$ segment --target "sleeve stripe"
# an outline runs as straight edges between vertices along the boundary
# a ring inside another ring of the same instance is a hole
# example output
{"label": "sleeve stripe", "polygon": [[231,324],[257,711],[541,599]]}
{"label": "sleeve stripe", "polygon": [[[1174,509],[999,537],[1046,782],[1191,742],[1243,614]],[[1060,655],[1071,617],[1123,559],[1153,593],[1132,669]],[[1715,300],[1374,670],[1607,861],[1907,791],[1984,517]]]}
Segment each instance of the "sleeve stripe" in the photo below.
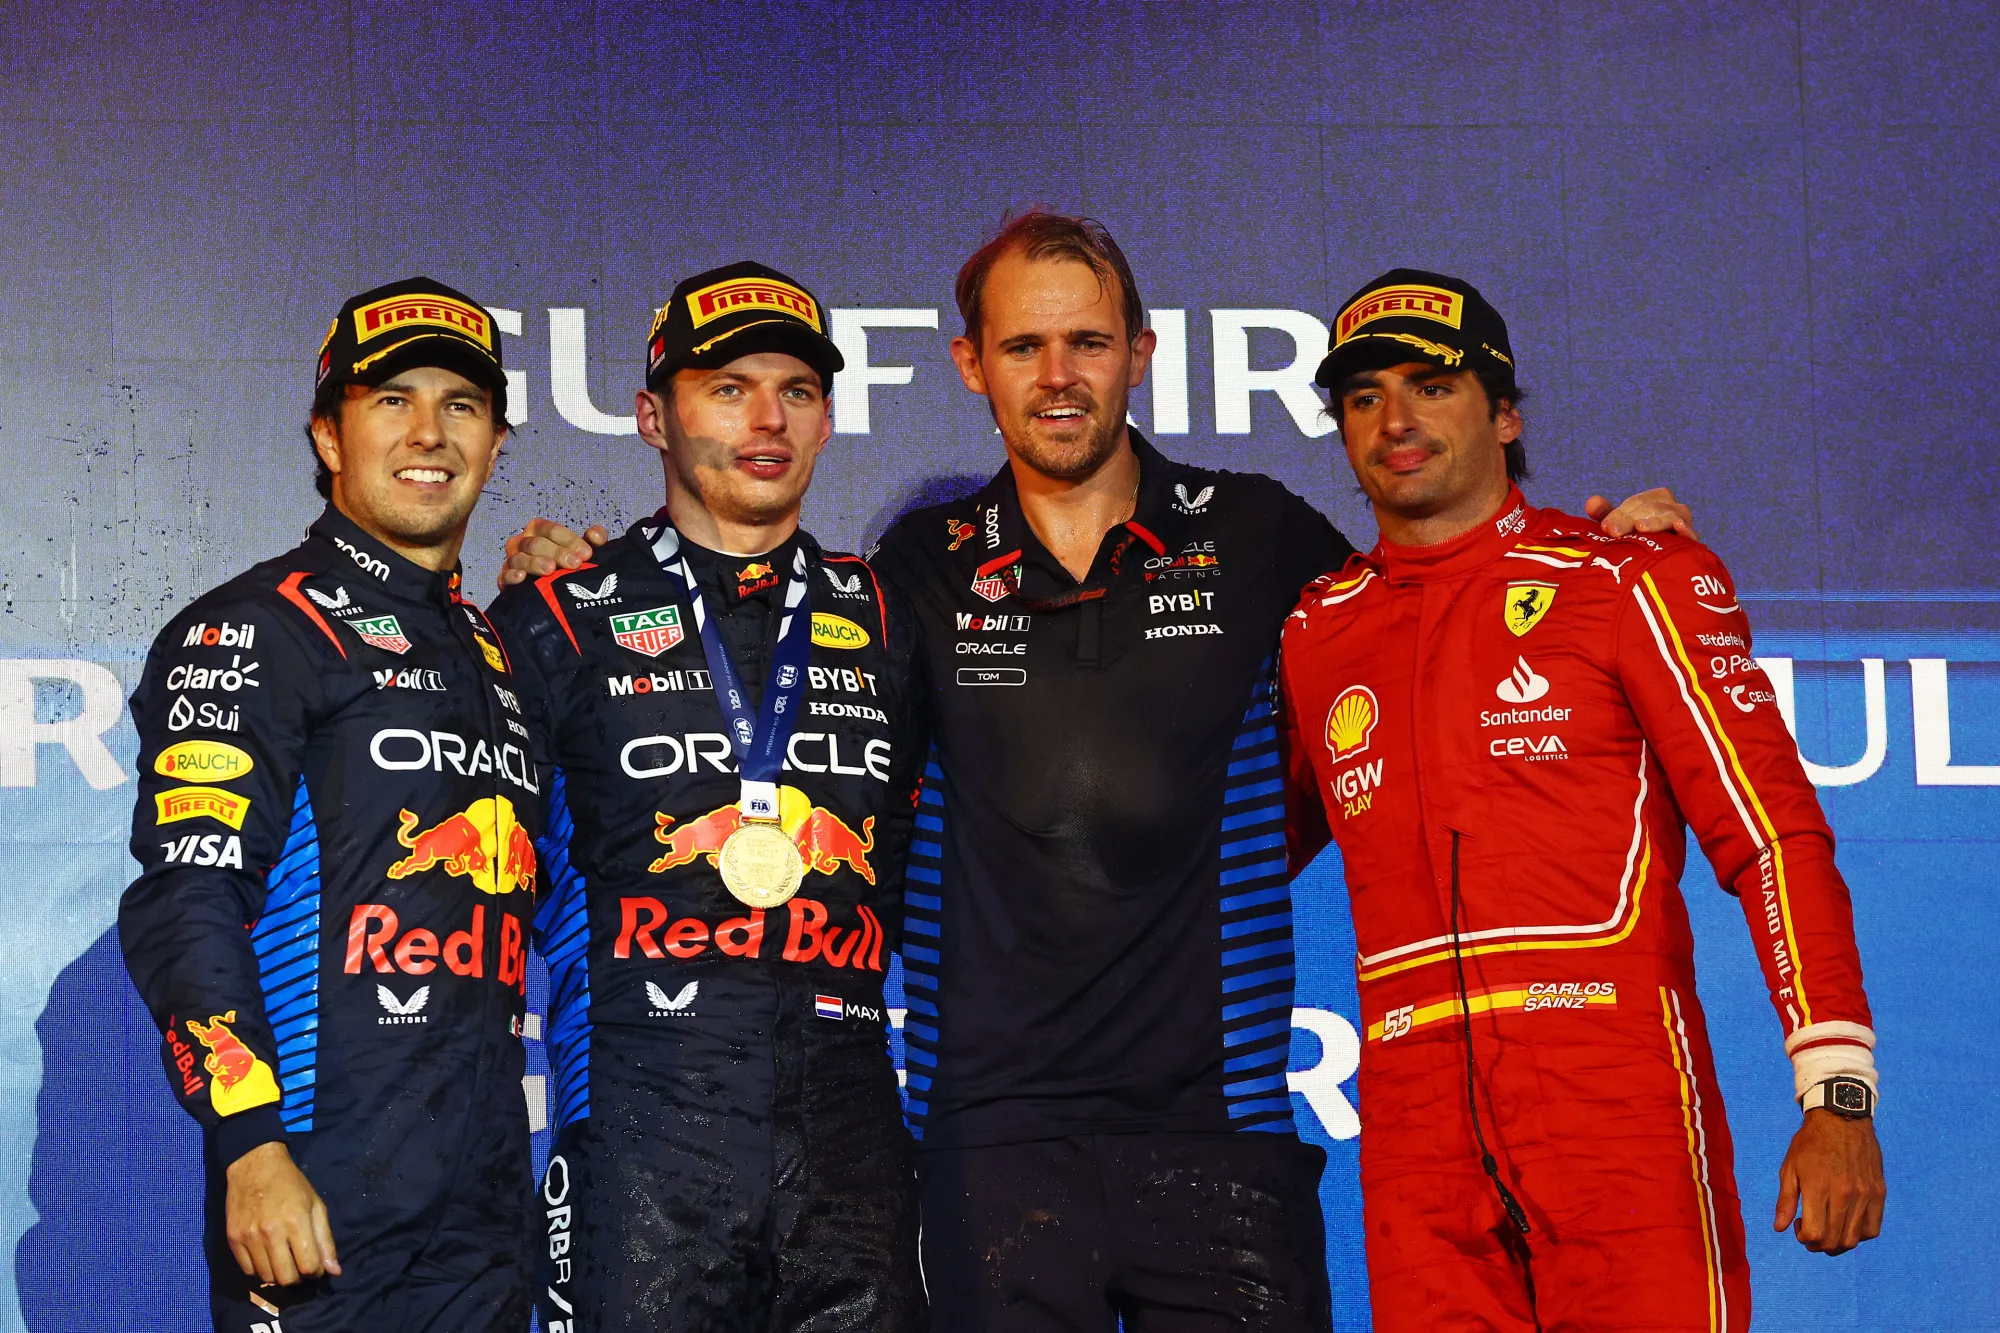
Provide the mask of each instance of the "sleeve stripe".
{"label": "sleeve stripe", "polygon": [[577,653],[581,655],[580,647],[552,587],[555,580],[568,574],[581,572],[597,567],[594,562],[586,562],[574,570],[559,569],[551,574],[536,579],[537,588]]}
{"label": "sleeve stripe", "polygon": [[[1709,720],[1694,700],[1699,688],[1692,685],[1693,669],[1691,664],[1685,677],[1669,646],[1659,620],[1640,587],[1635,587],[1633,593],[1661,654],[1691,714],[1716,766],[1720,779],[1753,842],[1762,851],[1770,842],[1764,831],[1752,817],[1729,771],[1729,766],[1709,725]],[[1643,587],[1657,598],[1657,592],[1648,573],[1641,576]]]}
{"label": "sleeve stripe", "polygon": [[326,636],[334,645],[344,660],[347,656],[344,647],[321,615],[298,591],[300,583],[311,574],[308,570],[290,574],[278,587],[277,591],[290,602],[302,610],[307,616]]}
{"label": "sleeve stripe", "polygon": [[1813,1021],[1803,977],[1803,963],[1790,910],[1784,852],[1771,822],[1710,699],[1699,689],[1699,676],[1685,649],[1685,645],[1650,571],[1643,572],[1633,592],[1659,649],[1711,753],[1724,786],[1755,845],[1770,857],[1783,931],[1783,941],[1792,970],[1791,988],[1796,996],[1801,1024],[1809,1027]]}

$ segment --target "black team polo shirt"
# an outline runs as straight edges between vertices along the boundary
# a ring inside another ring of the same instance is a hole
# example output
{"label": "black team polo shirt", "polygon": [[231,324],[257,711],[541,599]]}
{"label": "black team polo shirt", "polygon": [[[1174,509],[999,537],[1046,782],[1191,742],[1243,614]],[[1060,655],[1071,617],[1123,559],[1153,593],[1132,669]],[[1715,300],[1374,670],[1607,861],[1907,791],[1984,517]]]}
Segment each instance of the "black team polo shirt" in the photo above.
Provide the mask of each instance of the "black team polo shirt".
{"label": "black team polo shirt", "polygon": [[968,1147],[1098,1133],[1257,1130],[1293,1133],[1286,1075],[1294,970],[1282,776],[1273,711],[1274,653],[1303,584],[1342,563],[1353,548],[1324,518],[1270,477],[1190,467],[1167,460],[1133,430],[1142,475],[1133,519],[1106,534],[1087,579],[1079,584],[1040,543],[1022,516],[1010,467],[970,499],[906,514],[874,553],[876,570],[915,604],[933,739],[908,871],[904,944],[909,1123],[925,1148]]}

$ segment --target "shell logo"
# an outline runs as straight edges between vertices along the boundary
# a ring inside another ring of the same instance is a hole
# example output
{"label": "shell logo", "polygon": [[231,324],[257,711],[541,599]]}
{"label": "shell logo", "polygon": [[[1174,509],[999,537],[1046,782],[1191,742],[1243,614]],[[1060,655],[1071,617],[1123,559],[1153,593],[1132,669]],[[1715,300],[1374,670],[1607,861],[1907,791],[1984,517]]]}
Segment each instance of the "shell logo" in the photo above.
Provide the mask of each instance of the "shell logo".
{"label": "shell logo", "polygon": [[1354,684],[1337,696],[1329,710],[1326,723],[1326,742],[1335,763],[1342,761],[1366,750],[1379,716],[1377,699],[1368,687]]}

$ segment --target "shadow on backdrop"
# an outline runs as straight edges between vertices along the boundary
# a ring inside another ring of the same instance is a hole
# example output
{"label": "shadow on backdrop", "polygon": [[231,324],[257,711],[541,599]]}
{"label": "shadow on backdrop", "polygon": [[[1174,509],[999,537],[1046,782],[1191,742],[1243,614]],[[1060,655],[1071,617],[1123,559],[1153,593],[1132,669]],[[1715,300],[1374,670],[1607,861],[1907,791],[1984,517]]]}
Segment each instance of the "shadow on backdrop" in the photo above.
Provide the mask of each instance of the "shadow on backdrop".
{"label": "shadow on backdrop", "polygon": [[862,545],[864,550],[873,545],[898,518],[915,509],[967,499],[983,488],[991,476],[959,473],[925,477],[903,487],[871,515],[863,529]]}
{"label": "shadow on backdrop", "polygon": [[195,1333],[208,1327],[207,1275],[200,1244],[203,1186],[199,1129],[172,1098],[160,1062],[156,1028],[127,977],[114,926],[58,975],[37,1026],[43,1069],[28,1193],[40,1220],[22,1236],[15,1255],[15,1278],[25,1326],[37,1333],[92,1327]]}

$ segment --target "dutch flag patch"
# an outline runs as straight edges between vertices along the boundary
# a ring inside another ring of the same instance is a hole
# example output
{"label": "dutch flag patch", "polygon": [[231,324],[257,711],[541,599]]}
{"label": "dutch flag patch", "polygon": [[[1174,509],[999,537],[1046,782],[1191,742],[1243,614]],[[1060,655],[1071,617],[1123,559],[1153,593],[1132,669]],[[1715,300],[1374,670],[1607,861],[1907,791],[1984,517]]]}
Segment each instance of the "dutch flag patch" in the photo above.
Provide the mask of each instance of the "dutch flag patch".
{"label": "dutch flag patch", "polygon": [[844,1007],[842,998],[819,994],[814,997],[817,1017],[835,1020],[844,1020]]}

